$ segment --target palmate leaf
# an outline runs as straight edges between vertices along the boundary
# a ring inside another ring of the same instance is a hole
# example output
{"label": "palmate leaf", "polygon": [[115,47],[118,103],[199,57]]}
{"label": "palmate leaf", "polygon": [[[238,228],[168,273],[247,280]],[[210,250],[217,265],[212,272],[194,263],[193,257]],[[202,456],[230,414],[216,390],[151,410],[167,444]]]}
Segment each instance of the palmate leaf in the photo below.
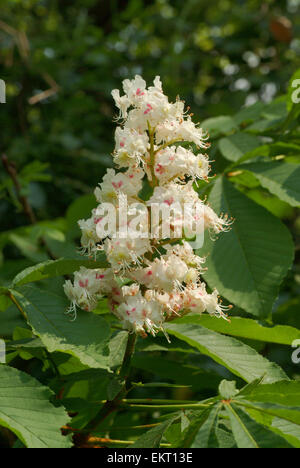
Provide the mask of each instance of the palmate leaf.
{"label": "palmate leaf", "polygon": [[15,433],[24,444],[29,448],[68,448],[72,447],[71,438],[62,436],[61,427],[67,424],[69,420],[67,413],[62,407],[57,408],[51,404],[49,400],[52,396],[50,389],[41,385],[38,381],[23,372],[1,364],[0,369],[0,425],[5,426]]}
{"label": "palmate leaf", "polygon": [[16,276],[13,282],[13,287],[21,286],[26,284],[60,276],[67,275],[71,274],[80,269],[81,266],[92,269],[95,268],[103,268],[107,267],[107,263],[103,257],[97,261],[72,259],[65,259],[63,258],[58,260],[50,260],[36,265],[28,268],[23,271]]}
{"label": "palmate leaf", "polygon": [[[216,442],[215,433],[216,428],[215,425],[220,404],[218,408],[214,405],[209,408],[200,410],[196,410],[181,413],[181,424],[178,424],[178,429],[180,426],[180,431],[175,440],[174,446],[178,448],[187,448],[191,447],[196,448],[207,448],[211,442],[212,446]],[[184,416],[184,424],[182,424],[182,416]]]}
{"label": "palmate leaf", "polygon": [[225,336],[196,324],[191,324],[181,323],[181,319],[178,319],[167,325],[167,332],[185,341],[197,349],[202,353],[207,355],[228,369],[233,373],[248,382],[261,377],[265,374],[265,378],[264,382],[269,383],[278,381],[288,378],[283,370],[277,365],[269,361],[261,356],[252,348],[233,338]]}
{"label": "palmate leaf", "polygon": [[159,448],[163,435],[175,420],[179,418],[179,416],[175,416],[165,421],[158,426],[155,427],[144,434],[132,445],[129,447],[134,448]]}
{"label": "palmate leaf", "polygon": [[279,219],[235,189],[233,185],[224,178],[220,178],[215,184],[209,198],[209,202],[217,213],[227,213],[235,219],[231,231],[221,235],[215,242],[209,241],[201,251],[201,255],[209,254],[206,263],[208,270],[205,275],[205,279],[212,288],[217,288],[220,293],[234,304],[259,317],[267,317],[270,313],[281,283],[292,263],[294,254],[294,248],[290,233]]}
{"label": "palmate leaf", "polygon": [[197,324],[214,331],[228,335],[238,337],[255,340],[286,345],[290,346],[294,340],[300,339],[300,330],[290,326],[276,325],[271,325],[256,320],[239,317],[231,317],[229,322],[224,320],[220,320],[207,314],[200,315],[188,315],[181,318],[180,323],[193,324]]}
{"label": "palmate leaf", "polygon": [[[300,383],[296,381],[289,381],[285,380],[270,384],[260,385],[259,381],[253,382],[245,387],[235,396],[233,400],[237,406],[245,412],[259,424],[283,438],[290,444],[296,447],[300,448]],[[263,437],[257,439],[261,442]]]}
{"label": "palmate leaf", "polygon": [[109,354],[108,343],[110,332],[108,324],[103,318],[99,316],[78,311],[77,319],[72,323],[65,313],[68,306],[68,300],[62,296],[57,295],[52,292],[45,292],[36,287],[27,285],[11,291],[20,308],[24,311],[28,319],[28,323],[31,327],[35,335],[39,337],[49,352],[60,351],[76,356],[82,363],[90,367],[108,369],[110,360]]}
{"label": "palmate leaf", "polygon": [[239,448],[283,448],[287,447],[285,440],[278,435],[274,434],[272,431],[255,421],[245,412],[241,408],[234,404],[225,404],[225,409],[228,415],[231,424],[231,428],[238,447]]}
{"label": "palmate leaf", "polygon": [[192,448],[204,448],[215,447],[217,444],[216,431],[218,418],[218,414],[220,409],[220,405],[216,405],[211,408],[208,412],[203,414],[200,418],[199,422],[197,421],[192,424],[192,430],[194,433],[193,441],[190,446]]}
{"label": "palmate leaf", "polygon": [[239,393],[249,401],[268,402],[272,402],[280,405],[293,406],[300,406],[300,381],[287,381],[286,380],[272,384],[249,386],[246,387]]}
{"label": "palmate leaf", "polygon": [[295,447],[300,448],[300,407],[284,406],[271,403],[250,402],[245,400],[241,400],[237,402],[249,415],[259,423],[267,426],[270,430],[284,438],[289,443]]}
{"label": "palmate leaf", "polygon": [[267,415],[284,419],[287,421],[291,422],[300,426],[300,406],[282,405],[276,404],[272,402],[264,403],[266,402],[248,401],[244,399],[239,403],[247,408],[256,410],[261,412]]}
{"label": "palmate leaf", "polygon": [[247,164],[240,166],[240,169],[252,172],[259,181],[261,185],[279,198],[292,206],[299,207],[300,205],[300,165],[296,164],[281,162],[260,162]]}
{"label": "palmate leaf", "polygon": [[[270,384],[261,385],[264,379],[257,379],[244,387],[240,392],[236,388],[236,382],[223,380],[219,387],[219,397],[210,401],[211,407],[200,412],[193,410],[189,412],[188,416],[190,423],[176,446],[193,447],[231,447],[235,445],[240,448],[288,448],[300,446],[300,412],[299,383],[286,380]],[[263,401],[253,401],[259,399]]]}

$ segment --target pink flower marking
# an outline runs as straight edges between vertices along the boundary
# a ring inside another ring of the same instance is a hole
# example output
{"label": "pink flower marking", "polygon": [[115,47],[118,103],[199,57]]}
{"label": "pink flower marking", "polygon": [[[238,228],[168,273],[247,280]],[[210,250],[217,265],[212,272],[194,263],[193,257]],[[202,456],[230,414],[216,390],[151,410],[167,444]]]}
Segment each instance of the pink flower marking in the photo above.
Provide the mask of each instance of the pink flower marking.
{"label": "pink flower marking", "polygon": [[118,189],[122,187],[123,183],[122,181],[117,182],[119,183],[113,182],[112,183],[112,184],[115,189]]}
{"label": "pink flower marking", "polygon": [[163,174],[165,172],[165,168],[159,163],[156,168],[156,172],[160,174]]}
{"label": "pink flower marking", "polygon": [[79,286],[83,288],[89,287],[88,286],[88,279],[84,280],[86,281],[80,280],[79,282]]}
{"label": "pink flower marking", "polygon": [[105,277],[105,275],[103,274],[98,274],[97,272],[96,277],[96,279],[104,279]]}
{"label": "pink flower marking", "polygon": [[152,109],[153,111],[153,106],[152,108],[151,104],[147,104],[148,110],[147,108],[144,113],[145,115],[148,114]]}
{"label": "pink flower marking", "polygon": [[170,199],[168,199],[164,200],[164,204],[165,202],[169,207],[174,201],[173,197],[172,196]]}
{"label": "pink flower marking", "polygon": [[115,296],[120,296],[120,291],[116,288],[115,287],[113,288],[112,289],[113,294],[117,295]]}

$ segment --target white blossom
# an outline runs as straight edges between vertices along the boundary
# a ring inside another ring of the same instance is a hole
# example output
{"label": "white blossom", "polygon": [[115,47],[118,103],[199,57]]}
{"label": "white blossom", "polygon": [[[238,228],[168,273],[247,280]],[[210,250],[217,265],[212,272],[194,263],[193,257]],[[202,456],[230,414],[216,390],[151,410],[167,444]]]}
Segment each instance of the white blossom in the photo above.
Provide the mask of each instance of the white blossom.
{"label": "white blossom", "polygon": [[123,167],[134,166],[141,164],[140,163],[144,164],[144,157],[148,150],[149,146],[149,138],[146,132],[140,132],[132,128],[122,127],[117,127],[115,134],[115,139],[116,145],[114,155],[114,161],[119,167]]}
{"label": "white blossom", "polygon": [[[65,293],[72,303],[68,312],[75,318],[77,307],[92,312],[97,306],[100,298],[107,297],[109,308],[125,329],[145,337],[148,333],[155,335],[160,331],[166,334],[166,322],[189,313],[200,314],[206,312],[210,315],[227,319],[227,313],[232,306],[223,306],[216,290],[209,294],[201,276],[205,273],[205,259],[196,254],[188,240],[199,234],[203,235],[206,229],[213,238],[223,231],[228,231],[233,221],[226,216],[217,214],[205,201],[200,199],[196,190],[197,180],[209,180],[210,164],[208,155],[193,151],[195,147],[205,149],[209,147],[206,134],[185,109],[184,102],[178,98],[172,103],[164,93],[160,77],[156,77],[152,86],[148,87],[143,78],[138,75],[132,80],[126,79],[123,83],[123,96],[118,89],[111,92],[119,113],[120,124],[115,131],[115,148],[113,154],[114,161],[119,170],[109,169],[94,192],[99,207],[93,210],[89,219],[80,221],[82,251],[95,258],[101,253],[106,256],[107,268],[97,269],[80,268],[74,275],[74,281],[67,280],[64,286]],[[106,232],[104,228],[108,222],[104,208],[108,205],[116,217],[110,231]],[[154,209],[158,207],[158,214]]]}
{"label": "white blossom", "polygon": [[141,238],[135,237],[134,233],[130,237],[130,230],[128,237],[124,239],[120,238],[106,239],[104,245],[104,251],[106,254],[107,259],[115,271],[123,271],[129,269],[133,265],[140,265],[142,261],[144,255],[152,250],[150,240],[146,238]]}
{"label": "white blossom", "polygon": [[137,197],[139,192],[142,187],[142,180],[144,176],[144,172],[139,168],[129,168],[125,173],[119,172],[116,173],[114,169],[108,169],[106,173],[100,186],[96,188],[94,193],[96,198],[99,203],[106,202],[113,203],[117,203],[118,199],[118,195],[121,193],[125,194],[129,199]]}
{"label": "white blossom", "polygon": [[198,126],[192,121],[190,115],[186,119],[176,120],[167,120],[157,126],[156,131],[156,144],[164,143],[175,140],[182,141],[192,142],[197,146],[201,148],[207,149],[209,145],[206,140],[207,140],[207,134]]}
{"label": "white blossom", "polygon": [[196,155],[190,150],[188,150],[180,146],[177,147],[173,145],[173,146],[164,148],[156,154],[155,169],[155,175],[161,184],[167,183],[173,179],[182,178],[186,176],[192,177],[193,180],[198,179],[207,180],[210,168],[208,157],[202,154]]}

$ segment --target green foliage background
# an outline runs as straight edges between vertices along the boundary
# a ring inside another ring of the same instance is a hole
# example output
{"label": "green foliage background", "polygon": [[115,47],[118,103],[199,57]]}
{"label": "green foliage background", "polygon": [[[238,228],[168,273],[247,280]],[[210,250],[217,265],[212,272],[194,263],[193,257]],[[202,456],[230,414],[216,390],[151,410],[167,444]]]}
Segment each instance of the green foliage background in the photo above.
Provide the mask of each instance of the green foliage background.
{"label": "green foliage background", "polygon": [[[6,339],[8,365],[0,365],[0,425],[0,445],[5,446],[71,446],[71,437],[61,436],[60,427],[68,424],[81,431],[87,428],[106,400],[113,400],[123,386],[118,374],[128,337],[107,312],[105,301],[100,304],[95,314],[79,314],[78,320],[71,324],[63,313],[67,305],[62,290],[63,275],[70,274],[87,261],[75,253],[79,235],[77,220],[87,216],[94,203],[92,191],[112,162],[115,111],[110,93],[113,88],[120,88],[121,81],[138,73],[150,82],[157,74],[161,76],[166,94],[172,99],[179,93],[211,136],[212,146],[210,154],[217,177],[199,187],[199,195],[206,196],[217,211],[227,212],[236,219],[232,231],[212,244],[208,238],[202,253],[209,254],[205,281],[212,287],[217,286],[224,298],[235,305],[231,324],[208,317],[187,317],[170,323],[168,330],[173,339],[170,345],[161,337],[138,341],[132,364],[130,400],[123,401],[119,409],[100,425],[94,435],[120,441],[111,445],[217,447],[300,447],[300,364],[291,363],[292,341],[299,339],[300,287],[299,245],[300,233],[300,136],[299,125],[300,105],[292,102],[292,76],[300,79],[299,1],[163,0],[102,1],[98,0],[2,0],[0,21],[0,77],[7,83],[7,104],[0,105],[1,149],[16,166],[21,190],[33,209],[38,222],[30,225],[11,179],[2,166],[0,170],[0,338]],[[28,418],[28,412],[37,410],[37,398],[39,418]],[[49,411],[54,413],[45,428],[44,420]],[[158,423],[148,434],[145,426]],[[26,403],[19,398],[28,392]]]}

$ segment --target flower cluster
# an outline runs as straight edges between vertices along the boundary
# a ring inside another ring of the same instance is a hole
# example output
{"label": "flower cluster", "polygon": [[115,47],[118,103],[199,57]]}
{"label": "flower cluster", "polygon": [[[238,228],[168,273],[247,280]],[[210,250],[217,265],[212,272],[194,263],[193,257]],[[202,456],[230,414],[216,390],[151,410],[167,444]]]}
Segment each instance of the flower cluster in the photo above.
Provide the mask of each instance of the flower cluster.
{"label": "flower cluster", "polygon": [[[76,306],[88,311],[95,309],[100,298],[107,297],[110,310],[121,322],[124,328],[144,336],[148,333],[154,335],[159,331],[165,332],[165,322],[191,312],[200,314],[206,311],[211,315],[227,318],[226,312],[231,306],[222,306],[217,291],[209,293],[201,277],[204,272],[205,259],[197,256],[188,240],[193,234],[203,234],[206,229],[213,235],[228,230],[231,222],[226,216],[218,216],[206,202],[200,199],[194,188],[198,180],[208,181],[210,169],[209,157],[201,151],[209,147],[207,136],[200,127],[193,122],[192,117],[184,108],[184,102],[178,99],[172,104],[163,92],[160,78],[156,77],[153,86],[147,88],[145,81],[139,76],[123,82],[124,96],[117,89],[112,92],[119,114],[120,124],[115,131],[115,149],[113,153],[114,162],[119,171],[109,169],[102,182],[95,190],[95,196],[99,206],[87,220],[80,220],[82,250],[95,259],[100,251],[105,253],[108,268],[100,269],[87,269],[82,267],[75,275],[73,284],[70,280],[65,283],[65,292],[71,301],[70,313],[76,314]],[[108,236],[101,235],[101,228],[108,220],[100,213],[103,204],[110,204],[115,213],[120,213],[125,199],[127,204],[125,219],[116,221],[113,232]],[[155,221],[154,232],[149,233],[149,218],[141,215],[149,212],[152,205],[161,204],[169,210],[162,221],[170,226],[170,233],[166,238],[161,231],[162,220]],[[183,217],[183,207],[187,203],[189,208]],[[196,232],[191,229],[192,223],[196,224]],[[201,208],[195,215],[195,205]],[[145,187],[147,195],[143,194]]]}

